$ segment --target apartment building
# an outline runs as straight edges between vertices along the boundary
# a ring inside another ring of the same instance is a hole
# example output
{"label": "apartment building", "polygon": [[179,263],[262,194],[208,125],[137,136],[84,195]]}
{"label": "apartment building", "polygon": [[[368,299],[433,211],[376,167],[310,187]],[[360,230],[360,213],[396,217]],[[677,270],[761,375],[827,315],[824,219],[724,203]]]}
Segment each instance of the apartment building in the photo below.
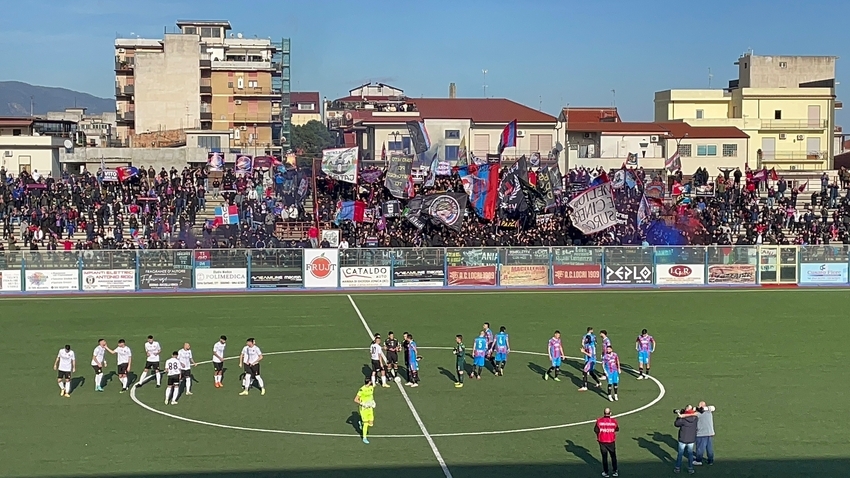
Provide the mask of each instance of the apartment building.
{"label": "apartment building", "polygon": [[842,107],[835,94],[835,66],[837,57],[823,56],[758,56],[747,52],[734,63],[738,66],[738,78],[730,81],[727,89],[691,90],[668,90],[655,93],[655,122],[682,121],[695,126],[733,126],[743,131],[749,138],[750,167],[764,167],[780,170],[815,170],[832,169],[835,152],[834,135],[837,128],[835,124],[835,110]]}
{"label": "apartment building", "polygon": [[195,130],[225,132],[229,135],[229,149],[244,149],[257,154],[278,154],[288,146],[290,111],[290,41],[285,38],[280,41],[247,37],[241,33],[233,33],[228,21],[178,21],[175,33],[166,33],[162,39],[117,39],[115,45],[117,139],[131,147],[134,135],[155,132]]}

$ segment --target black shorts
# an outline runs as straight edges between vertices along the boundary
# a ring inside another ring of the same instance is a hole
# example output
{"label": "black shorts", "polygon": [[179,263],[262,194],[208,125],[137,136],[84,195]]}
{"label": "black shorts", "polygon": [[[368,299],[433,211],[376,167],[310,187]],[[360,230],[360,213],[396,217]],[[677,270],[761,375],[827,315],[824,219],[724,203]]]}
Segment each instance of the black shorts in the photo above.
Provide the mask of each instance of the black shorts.
{"label": "black shorts", "polygon": [[130,364],[125,363],[123,364],[118,364],[117,369],[118,376],[119,375],[126,375],[128,371],[128,365]]}
{"label": "black shorts", "polygon": [[92,367],[94,371],[95,374],[99,374],[103,373],[102,368],[102,367],[96,365],[92,365]]}
{"label": "black shorts", "polygon": [[167,386],[172,386],[179,385],[179,384],[181,380],[181,376],[179,375],[168,375],[167,382]]}
{"label": "black shorts", "polygon": [[393,365],[397,365],[398,363],[398,352],[388,351],[386,355],[387,361],[388,364]]}
{"label": "black shorts", "polygon": [[160,362],[151,362],[147,361],[145,365],[145,370],[151,370],[160,371]]}
{"label": "black shorts", "polygon": [[223,369],[223,362],[213,362],[214,370],[217,372],[221,372]]}
{"label": "black shorts", "polygon": [[188,378],[192,376],[190,368],[186,370],[181,370],[181,372],[180,374],[181,378]]}
{"label": "black shorts", "polygon": [[260,374],[260,366],[261,365],[257,364],[252,365],[244,364],[243,370],[245,374],[248,374],[254,376],[259,376]]}
{"label": "black shorts", "polygon": [[371,360],[371,363],[373,372],[383,371],[383,367],[380,360]]}
{"label": "black shorts", "polygon": [[58,379],[62,379],[69,380],[71,377],[71,372],[69,371],[60,371],[62,370],[58,371]]}

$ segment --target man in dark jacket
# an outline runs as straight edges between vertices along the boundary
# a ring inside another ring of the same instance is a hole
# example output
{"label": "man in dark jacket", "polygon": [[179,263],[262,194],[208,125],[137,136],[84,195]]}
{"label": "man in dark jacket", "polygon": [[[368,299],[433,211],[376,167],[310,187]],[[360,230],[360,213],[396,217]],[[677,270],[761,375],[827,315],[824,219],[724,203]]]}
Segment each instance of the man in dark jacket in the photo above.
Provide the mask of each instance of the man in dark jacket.
{"label": "man in dark jacket", "polygon": [[678,451],[674,469],[674,473],[679,473],[682,465],[683,454],[687,451],[688,459],[688,473],[694,474],[694,467],[693,463],[694,457],[694,448],[696,440],[698,417],[696,410],[692,406],[688,405],[686,409],[679,411],[678,416],[674,424],[678,429]]}

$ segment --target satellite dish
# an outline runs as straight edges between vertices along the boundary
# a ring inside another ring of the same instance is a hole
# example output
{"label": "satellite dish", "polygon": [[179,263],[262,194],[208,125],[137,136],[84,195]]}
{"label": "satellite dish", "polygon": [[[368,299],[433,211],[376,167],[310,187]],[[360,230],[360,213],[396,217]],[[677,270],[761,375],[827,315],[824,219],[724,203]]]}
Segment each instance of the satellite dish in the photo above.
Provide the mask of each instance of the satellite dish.
{"label": "satellite dish", "polygon": [[241,33],[237,33],[237,38],[241,39],[243,38],[243,34]]}
{"label": "satellite dish", "polygon": [[71,149],[73,148],[73,144],[71,140],[67,139],[64,142],[64,147],[67,149]]}

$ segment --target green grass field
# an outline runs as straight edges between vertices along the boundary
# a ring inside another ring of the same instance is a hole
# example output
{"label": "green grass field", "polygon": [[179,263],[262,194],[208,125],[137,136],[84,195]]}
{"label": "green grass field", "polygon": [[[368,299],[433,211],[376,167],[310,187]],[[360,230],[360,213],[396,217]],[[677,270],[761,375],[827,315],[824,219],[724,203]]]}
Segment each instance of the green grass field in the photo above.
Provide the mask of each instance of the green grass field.
{"label": "green grass field", "polygon": [[[559,383],[542,380],[547,339],[560,328],[567,355],[579,356],[579,342],[587,325],[607,330],[624,364],[635,366],[634,338],[644,326],[659,342],[651,370],[667,392],[658,403],[621,418],[618,442],[621,477],[655,477],[672,475],[676,436],[671,409],[704,400],[719,407],[715,415],[717,464],[696,469],[703,476],[848,476],[850,431],[844,418],[850,390],[845,364],[848,360],[848,292],[820,290],[679,292],[393,293],[351,295],[367,326],[377,333],[411,331],[422,349],[421,387],[405,388],[410,406],[397,387],[376,390],[376,422],[367,446],[356,437],[353,399],[368,364],[368,331],[347,295],[250,294],[214,296],[157,296],[38,298],[0,298],[1,366],[0,476],[55,477],[87,476],[190,477],[283,476],[306,477],[446,477],[435,455],[440,454],[452,477],[600,476],[601,468],[592,425],[565,425],[595,419],[610,402],[599,394],[575,390],[581,374],[574,360],[563,367],[568,377]],[[194,396],[182,397],[178,406],[163,405],[164,391],[149,384],[135,391],[136,404],[130,394],[120,394],[113,355],[108,357],[106,392],[95,393],[89,360],[97,339],[104,336],[112,347],[123,337],[134,351],[134,373],[141,373],[145,336],[153,333],[163,346],[163,360],[188,340],[198,362],[210,360],[212,345],[222,333],[229,337],[227,357],[238,355],[246,337],[253,336],[266,355],[261,368],[268,393],[240,396],[237,361],[228,359],[223,388],[214,389],[211,364],[195,368]],[[512,348],[505,377],[486,376],[459,389],[453,387],[454,359],[450,351],[456,333],[464,334],[468,349],[484,321],[508,327]],[[620,401],[610,405],[618,414],[646,407],[660,396],[660,386],[625,375],[621,380]],[[58,350],[68,342],[77,353],[77,387],[70,398],[60,398],[51,366]],[[415,420],[414,409],[433,442],[433,448]],[[506,431],[542,427],[549,429],[511,433]]]}

